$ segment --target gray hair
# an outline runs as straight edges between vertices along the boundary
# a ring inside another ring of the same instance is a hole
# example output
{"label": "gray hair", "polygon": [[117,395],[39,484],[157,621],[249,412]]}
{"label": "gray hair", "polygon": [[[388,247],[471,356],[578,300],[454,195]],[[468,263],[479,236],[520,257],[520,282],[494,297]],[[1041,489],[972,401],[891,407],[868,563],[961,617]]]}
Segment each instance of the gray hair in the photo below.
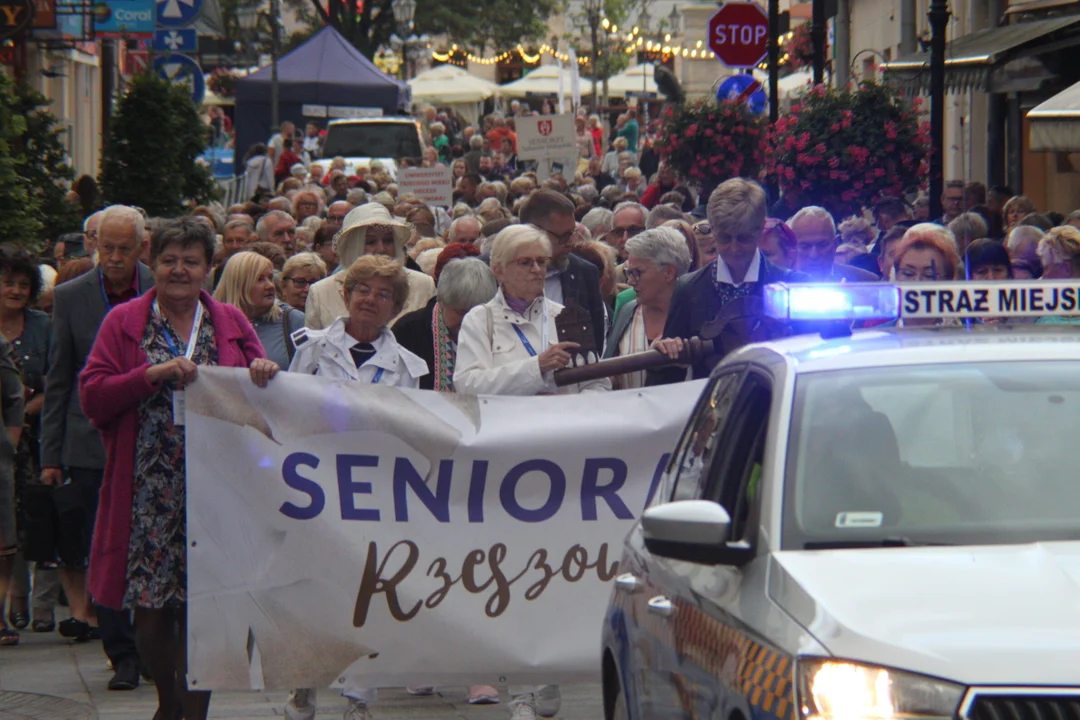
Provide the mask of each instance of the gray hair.
{"label": "gray hair", "polygon": [[437,292],[438,302],[459,312],[466,312],[476,306],[487,303],[495,296],[498,286],[495,276],[487,264],[478,258],[469,257],[452,260],[444,266],[439,276]]}
{"label": "gray hair", "polygon": [[593,208],[584,215],[581,222],[590,232],[594,238],[611,231],[613,224],[614,212],[605,208]]}
{"label": "gray hair", "polygon": [[551,254],[551,245],[546,232],[530,225],[517,224],[508,226],[499,232],[494,238],[491,245],[490,257],[492,269],[497,266],[504,267],[515,258],[520,247],[529,243],[538,242],[544,246],[547,254]]}
{"label": "gray hair", "polygon": [[[353,208],[364,204],[368,202],[368,195],[366,191],[360,188],[352,188],[347,192],[345,202],[349,203]],[[343,202],[339,200],[335,202]]]}
{"label": "gray hair", "polygon": [[228,233],[231,230],[242,227],[247,229],[250,235],[255,233],[255,228],[248,221],[240,219],[235,219],[226,223],[223,229],[222,234]]}
{"label": "gray hair", "polygon": [[446,133],[446,128],[444,124],[440,122],[433,122],[429,124],[429,130],[434,132],[435,131],[442,133]]}
{"label": "gray hair", "polygon": [[615,217],[624,210],[631,209],[638,211],[640,213],[643,225],[648,220],[649,210],[643,205],[637,202],[631,201],[625,201],[617,204],[613,210],[613,214],[611,219],[612,227],[614,226]]}
{"label": "gray hair", "polygon": [[447,239],[449,243],[458,242],[457,237],[457,231],[463,224],[470,221],[476,223],[478,231],[482,229],[482,224],[479,219],[470,214],[471,215],[463,215],[452,221],[447,234]]}
{"label": "gray hair", "polygon": [[722,183],[713,191],[708,200],[706,211],[714,239],[722,234],[737,235],[744,233],[763,231],[767,212],[767,197],[763,188],[756,182],[742,178],[732,178]]}
{"label": "gray hair", "polygon": [[807,206],[796,212],[787,222],[788,226],[794,231],[795,224],[800,221],[807,220],[813,220],[825,223],[831,228],[831,234],[836,236],[836,226],[835,221],[831,214],[824,208],[819,206]]}
{"label": "gray hair", "polygon": [[484,137],[478,133],[470,137],[469,144],[470,148],[474,150],[479,150],[483,148]]}
{"label": "gray hair", "polygon": [[1011,257],[1020,249],[1022,245],[1029,243],[1038,244],[1044,234],[1041,229],[1033,226],[1019,225],[1009,232],[1005,245]]}
{"label": "gray hair", "polygon": [[668,227],[657,227],[645,231],[627,240],[625,246],[628,255],[639,257],[650,260],[659,266],[670,266],[675,268],[678,276],[684,275],[689,269],[691,261],[690,252],[686,240],[678,230]]}
{"label": "gray hair", "polygon": [[1080,210],[1074,210],[1065,217],[1064,222],[1068,223],[1075,220],[1080,220]]}
{"label": "gray hair", "polygon": [[98,227],[98,233],[100,238],[102,228],[110,221],[128,223],[134,226],[136,241],[140,245],[146,241],[146,220],[144,216],[138,209],[124,205],[112,205],[102,211]]}
{"label": "gray hair", "polygon": [[649,213],[646,220],[646,228],[651,229],[659,227],[669,220],[684,220],[685,216],[681,209],[671,204],[659,204],[652,209]]}
{"label": "gray hair", "polygon": [[96,219],[100,220],[101,215],[105,212],[102,209],[101,211],[97,211],[88,216],[84,221],[82,228],[84,233],[87,233],[89,230],[90,224]]}
{"label": "gray hair", "polygon": [[301,252],[287,259],[285,262],[281,272],[281,277],[285,277],[297,270],[313,269],[325,278],[327,274],[327,270],[325,262],[318,254],[311,252]]}
{"label": "gray hair", "polygon": [[585,201],[591,204],[597,200],[599,196],[599,192],[595,186],[585,183],[574,188],[574,192]]}
{"label": "gray hair", "polygon": [[422,272],[430,276],[432,275],[439,256],[444,248],[441,247],[433,247],[422,251],[414,259]]}
{"label": "gray hair", "polygon": [[987,237],[988,233],[988,227],[986,222],[983,217],[976,213],[969,212],[965,212],[954,219],[948,224],[948,228],[958,240],[962,238],[965,242],[965,245],[975,240]]}
{"label": "gray hair", "polygon": [[281,210],[270,210],[263,215],[258,221],[255,230],[261,241],[269,239],[263,235],[266,230],[267,220],[271,218],[276,219],[293,219],[292,215]]}
{"label": "gray hair", "polygon": [[509,191],[509,189],[505,182],[499,180],[491,182],[492,187],[494,187],[496,193],[496,197],[499,199],[500,203],[505,204]]}

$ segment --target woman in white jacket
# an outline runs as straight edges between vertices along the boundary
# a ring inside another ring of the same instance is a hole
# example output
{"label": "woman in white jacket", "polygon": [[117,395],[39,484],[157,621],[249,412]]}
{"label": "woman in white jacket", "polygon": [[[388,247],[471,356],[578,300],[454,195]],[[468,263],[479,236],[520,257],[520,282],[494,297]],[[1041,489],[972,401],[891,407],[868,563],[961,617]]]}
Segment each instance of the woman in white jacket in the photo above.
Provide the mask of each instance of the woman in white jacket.
{"label": "woman in white jacket", "polygon": [[380,255],[365,255],[354,261],[344,273],[343,288],[347,316],[339,317],[326,330],[300,329],[291,335],[297,351],[290,366],[290,371],[373,384],[418,388],[420,378],[429,372],[426,362],[397,343],[388,325],[405,305],[409,292],[409,282],[405,269],[393,259]]}
{"label": "woman in white jacket", "polygon": [[576,343],[557,341],[556,318],[564,307],[543,297],[546,273],[551,261],[551,244],[545,232],[530,225],[512,225],[501,231],[494,239],[491,250],[491,267],[501,288],[488,304],[475,307],[466,315],[459,330],[457,360],[454,373],[454,387],[459,393],[512,395],[569,394],[585,391],[612,389],[608,378],[557,389],[553,377],[554,371],[569,366]]}

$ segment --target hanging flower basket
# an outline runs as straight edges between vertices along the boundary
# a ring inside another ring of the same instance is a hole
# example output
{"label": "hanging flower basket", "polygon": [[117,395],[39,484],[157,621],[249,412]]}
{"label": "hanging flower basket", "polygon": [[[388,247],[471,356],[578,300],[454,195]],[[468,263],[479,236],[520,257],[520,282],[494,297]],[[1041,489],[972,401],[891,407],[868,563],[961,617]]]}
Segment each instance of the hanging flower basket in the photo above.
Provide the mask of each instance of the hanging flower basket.
{"label": "hanging flower basket", "polygon": [[836,218],[856,213],[885,196],[899,196],[916,190],[928,173],[929,125],[919,120],[919,99],[908,103],[889,87],[865,81],[856,89],[827,89],[821,85],[812,87],[767,131],[765,173],[776,178],[783,193],[792,207],[819,205],[831,211]]}
{"label": "hanging flower basket", "polygon": [[222,98],[230,98],[234,97],[235,93],[237,77],[234,73],[224,68],[218,68],[211,73],[207,80],[207,85],[214,94]]}
{"label": "hanging flower basket", "polygon": [[763,147],[765,124],[761,116],[750,112],[745,102],[729,101],[700,100],[676,106],[669,106],[665,112],[659,136],[655,142],[656,149],[674,168],[680,177],[705,189],[713,188],[725,180],[736,177],[758,178],[764,158]]}

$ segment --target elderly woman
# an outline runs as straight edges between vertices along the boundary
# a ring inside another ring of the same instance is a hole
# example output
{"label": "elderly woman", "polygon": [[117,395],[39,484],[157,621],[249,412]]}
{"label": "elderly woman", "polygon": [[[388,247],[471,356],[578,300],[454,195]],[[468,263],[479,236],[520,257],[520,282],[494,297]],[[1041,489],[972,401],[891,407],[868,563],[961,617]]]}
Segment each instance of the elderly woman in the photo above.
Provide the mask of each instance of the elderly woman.
{"label": "elderly woman", "polygon": [[304,314],[278,300],[274,277],[274,267],[267,258],[252,252],[240,252],[230,258],[226,265],[219,284],[214,294],[216,300],[236,307],[245,315],[256,331],[267,357],[281,367],[287,367],[295,353],[295,348],[291,339],[292,332],[304,327]]}
{"label": "elderly woman", "polygon": [[1011,198],[1007,201],[1003,207],[1002,212],[1004,218],[1006,234],[1015,228],[1020,225],[1021,221],[1028,215],[1036,212],[1036,208],[1033,202],[1027,196],[1019,195]]}
{"label": "elderly woman", "polygon": [[[36,303],[42,288],[41,276],[33,259],[25,252],[2,252],[0,256],[0,331],[13,349],[12,358],[21,375],[25,401],[23,430],[14,459],[14,479],[16,518],[21,534],[26,519],[20,510],[25,489],[40,476],[38,438],[39,422],[44,400],[44,377],[50,342],[50,321],[46,314],[31,307]],[[54,607],[59,591],[58,571],[36,564],[33,575],[33,631],[48,632],[55,628]],[[28,565],[21,551],[16,557],[7,609],[9,622],[17,630],[25,629],[30,622],[29,597],[31,588]],[[5,640],[0,636],[0,646]]]}
{"label": "elderly woman", "polygon": [[[622,306],[614,321],[608,340],[606,357],[622,356],[647,351],[663,332],[677,280],[689,270],[691,259],[686,240],[678,230],[668,227],[650,229],[626,241],[629,258],[625,266],[628,280],[637,296]],[[639,388],[645,386],[645,372],[641,371],[616,377],[613,383],[617,389]]]}
{"label": "elderly woman", "polygon": [[346,314],[338,318],[325,330],[308,330],[295,336],[297,351],[290,366],[290,371],[373,384],[417,388],[421,377],[428,373],[427,364],[419,357],[399,345],[389,327],[392,320],[401,313],[409,294],[409,282],[406,270],[396,261],[381,255],[365,255],[354,261],[345,272],[342,284]]}
{"label": "elderly woman", "polygon": [[[908,229],[896,249],[892,273],[892,280],[903,283],[948,281],[955,280],[958,276],[960,260],[955,239],[947,228],[933,223],[920,223]],[[944,321],[940,318],[919,318],[905,320],[901,319],[895,323],[897,327],[910,327],[926,325],[955,325],[955,321]]]}
{"label": "elderly woman", "polygon": [[581,346],[573,342],[559,342],[556,320],[564,307],[544,297],[546,272],[551,263],[552,249],[546,232],[531,226],[513,225],[501,231],[493,240],[491,251],[491,268],[499,284],[499,290],[491,301],[470,311],[463,320],[459,335],[458,355],[453,380],[457,392],[476,394],[531,395],[578,392],[610,389],[610,382],[606,379],[592,381],[579,385],[556,388],[553,376],[554,371],[571,365],[572,351]]}
{"label": "elderly woman", "polygon": [[1068,225],[1053,228],[1041,238],[1037,246],[1037,252],[1043,267],[1042,279],[1063,279],[1076,277],[1073,267],[1073,261],[1080,249],[1080,230]]}
{"label": "elderly woman", "polygon": [[437,288],[437,296],[424,308],[404,316],[393,325],[393,332],[400,345],[424,360],[432,372],[420,378],[420,389],[452,392],[459,331],[464,318],[472,308],[489,302],[497,290],[497,281],[490,268],[478,258],[463,258],[451,261],[441,268]]}
{"label": "elderly woman", "polygon": [[[12,345],[3,339],[0,343],[0,401],[6,433],[0,434],[0,598],[6,598],[18,548],[15,502],[15,483],[13,469],[13,461],[21,438],[25,405],[19,371],[13,361]],[[17,631],[9,627],[0,612],[0,647],[18,645],[20,637]]]}
{"label": "elderly woman", "polygon": [[237,308],[218,302],[202,289],[214,253],[215,237],[204,224],[190,218],[161,222],[152,234],[150,256],[156,288],[108,312],[80,378],[80,400],[88,419],[100,430],[107,455],[90,563],[89,589],[97,604],[116,609],[134,609],[139,655],[149,667],[155,680],[159,703],[156,718],[200,720],[208,714],[210,694],[186,689],[186,561],[184,387],[198,380],[198,366],[249,367],[252,380],[263,388],[280,368],[268,359],[247,318]]}
{"label": "elderly woman", "polygon": [[[380,203],[367,203],[351,210],[345,218],[342,229],[335,238],[335,250],[342,268],[348,268],[360,257],[370,255],[386,256],[404,266],[407,258],[405,247],[411,236],[411,228],[402,219],[395,217]],[[314,329],[325,329],[338,318],[348,314],[343,295],[345,272],[341,270],[311,287],[305,312],[307,327]],[[398,310],[398,315],[423,308],[435,294],[434,282],[431,277],[417,270],[403,268],[408,283],[404,305]]]}
{"label": "elderly woman", "polygon": [[286,261],[281,271],[279,294],[285,304],[301,312],[305,310],[307,299],[311,286],[327,276],[327,265],[319,255],[312,252],[296,254]]}
{"label": "elderly woman", "polygon": [[1013,275],[1016,279],[1035,279],[1041,277],[1043,270],[1042,264],[1038,253],[1039,244],[1044,234],[1039,228],[1025,225],[1018,225],[1007,234],[1005,245],[1012,263]]}
{"label": "elderly woman", "polygon": [[965,268],[968,279],[981,281],[1010,279],[1013,275],[1012,266],[1007,250],[1001,242],[986,238],[973,241],[967,248],[965,255]]}

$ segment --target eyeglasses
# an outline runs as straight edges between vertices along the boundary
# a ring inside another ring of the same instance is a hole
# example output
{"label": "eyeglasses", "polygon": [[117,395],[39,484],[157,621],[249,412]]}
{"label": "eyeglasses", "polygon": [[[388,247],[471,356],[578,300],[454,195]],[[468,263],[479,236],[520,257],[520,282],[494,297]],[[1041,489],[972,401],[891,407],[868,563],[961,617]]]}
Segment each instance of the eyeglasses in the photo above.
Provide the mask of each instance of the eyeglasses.
{"label": "eyeglasses", "polygon": [[935,281],[939,279],[939,273],[933,269],[928,269],[921,271],[911,268],[906,267],[900,269],[896,275],[903,280],[913,280],[920,279],[926,281]]}
{"label": "eyeglasses", "polygon": [[628,280],[629,281],[636,284],[640,279],[643,273],[643,270],[639,268],[629,268],[625,270],[625,274]]}
{"label": "eyeglasses", "polygon": [[712,235],[711,224],[707,221],[699,222],[692,226],[692,230],[695,234],[704,235]]}
{"label": "eyeglasses", "polygon": [[641,226],[627,226],[629,227],[618,228],[614,228],[611,232],[613,235],[620,236],[626,235],[628,237],[632,237],[643,232],[645,228]]}
{"label": "eyeglasses", "polygon": [[550,238],[558,244],[565,244],[571,241],[576,230],[576,227],[562,234],[557,234],[552,231],[545,228],[541,228],[548,234]]}
{"label": "eyeglasses", "polygon": [[369,286],[361,284],[355,287],[350,293],[361,299],[375,299],[378,303],[383,304],[390,303],[393,299],[393,293],[385,290],[377,292]]}
{"label": "eyeglasses", "polygon": [[517,258],[510,262],[518,267],[527,270],[534,266],[545,272],[551,263],[551,258],[547,257],[538,257],[536,258]]}
{"label": "eyeglasses", "polygon": [[290,276],[285,276],[285,280],[291,281],[294,286],[298,289],[304,289],[308,287],[313,284],[313,281],[301,278],[297,278]]}

